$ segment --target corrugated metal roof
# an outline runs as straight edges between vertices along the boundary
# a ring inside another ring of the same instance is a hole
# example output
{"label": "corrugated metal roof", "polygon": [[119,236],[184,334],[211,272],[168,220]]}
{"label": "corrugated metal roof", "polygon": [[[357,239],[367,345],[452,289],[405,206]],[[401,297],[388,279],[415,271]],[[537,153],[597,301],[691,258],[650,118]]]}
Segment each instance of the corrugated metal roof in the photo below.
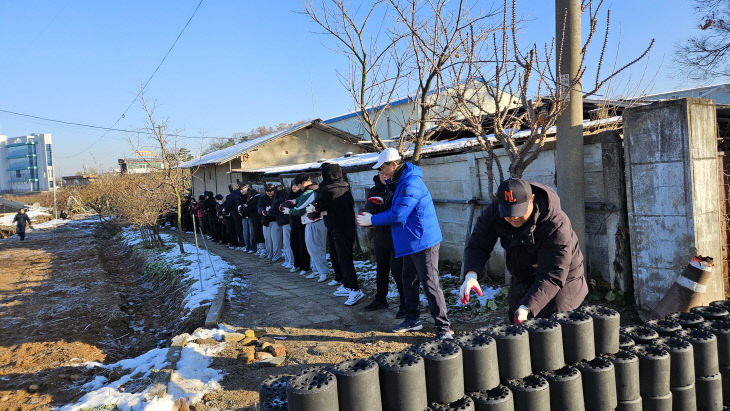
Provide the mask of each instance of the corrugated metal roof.
{"label": "corrugated metal roof", "polygon": [[[462,151],[477,147],[479,144],[478,139],[474,137],[469,137],[448,141],[437,142],[423,146],[422,150],[423,156],[456,151]],[[376,163],[379,153],[364,153],[346,157],[340,157],[326,160],[326,162],[339,164],[343,168],[373,165]],[[318,169],[323,162],[313,162],[293,165],[256,169],[258,170],[245,170],[249,173],[261,173],[271,175],[309,171]],[[583,120],[583,128],[589,128],[616,123],[622,121],[621,117],[617,116],[604,119],[596,120]],[[513,138],[529,137],[530,130],[523,130],[514,133]],[[556,130],[555,125],[548,130],[548,134],[555,134]],[[407,158],[412,156],[412,150],[408,150],[403,154]],[[496,138],[491,134],[486,138],[496,141]]]}
{"label": "corrugated metal roof", "polygon": [[191,168],[209,164],[222,164],[232,160],[253,149],[278,138],[283,137],[310,126],[318,128],[352,143],[357,143],[358,139],[354,136],[346,132],[322,123],[320,119],[308,121],[297,124],[288,128],[236,144],[232,146],[219,150],[181,164],[179,168]]}

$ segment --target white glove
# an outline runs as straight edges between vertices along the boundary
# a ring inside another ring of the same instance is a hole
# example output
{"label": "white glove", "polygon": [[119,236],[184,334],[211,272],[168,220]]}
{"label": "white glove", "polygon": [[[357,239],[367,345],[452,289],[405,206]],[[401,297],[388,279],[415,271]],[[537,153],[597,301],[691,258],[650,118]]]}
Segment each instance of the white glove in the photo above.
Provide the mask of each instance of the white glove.
{"label": "white glove", "polygon": [[308,213],[312,213],[316,212],[316,209],[314,205],[310,204],[306,206],[306,212]]}
{"label": "white glove", "polygon": [[271,206],[267,206],[265,210],[266,210],[267,213],[270,212]]}
{"label": "white glove", "polygon": [[464,281],[459,290],[459,298],[462,304],[467,304],[470,299],[470,291],[473,289],[479,296],[483,295],[482,291],[478,282],[476,272],[470,270],[466,275]]}
{"label": "white glove", "polygon": [[357,225],[361,226],[371,226],[372,224],[372,213],[363,212],[356,216]]}
{"label": "white glove", "polygon": [[291,211],[291,209],[289,208],[284,208],[282,212],[283,212],[283,214],[289,215]]}
{"label": "white glove", "polygon": [[514,325],[519,325],[523,322],[526,321],[529,313],[529,309],[525,306],[524,305],[520,305],[520,307],[515,311],[514,318]]}

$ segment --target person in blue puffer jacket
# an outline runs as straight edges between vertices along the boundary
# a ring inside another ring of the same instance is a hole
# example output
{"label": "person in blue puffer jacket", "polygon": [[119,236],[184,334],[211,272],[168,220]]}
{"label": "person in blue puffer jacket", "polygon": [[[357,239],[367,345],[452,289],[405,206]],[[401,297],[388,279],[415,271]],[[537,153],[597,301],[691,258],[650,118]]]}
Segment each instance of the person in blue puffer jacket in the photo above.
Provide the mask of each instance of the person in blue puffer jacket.
{"label": "person in blue puffer jacket", "polygon": [[393,332],[413,331],[422,329],[422,324],[419,319],[419,282],[423,284],[424,292],[427,298],[431,315],[434,319],[437,330],[436,339],[453,339],[445,301],[439,282],[438,273],[439,248],[442,240],[442,236],[431,195],[422,179],[422,172],[420,168],[410,163],[404,163],[396,149],[389,148],[381,152],[374,167],[386,178],[388,190],[392,195],[391,208],[376,215],[362,213],[356,217],[359,226],[383,226],[390,225],[396,258],[403,257],[402,280],[406,311],[406,319],[394,328]]}

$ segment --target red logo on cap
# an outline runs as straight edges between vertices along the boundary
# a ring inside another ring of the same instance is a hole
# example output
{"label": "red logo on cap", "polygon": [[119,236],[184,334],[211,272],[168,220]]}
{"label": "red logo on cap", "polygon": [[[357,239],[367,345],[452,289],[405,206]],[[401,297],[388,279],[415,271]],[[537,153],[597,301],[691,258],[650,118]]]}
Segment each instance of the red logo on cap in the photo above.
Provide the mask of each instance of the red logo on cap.
{"label": "red logo on cap", "polygon": [[516,201],[514,197],[513,198],[513,193],[510,189],[510,191],[505,191],[504,193],[505,197],[505,201],[509,202],[510,203],[515,203]]}

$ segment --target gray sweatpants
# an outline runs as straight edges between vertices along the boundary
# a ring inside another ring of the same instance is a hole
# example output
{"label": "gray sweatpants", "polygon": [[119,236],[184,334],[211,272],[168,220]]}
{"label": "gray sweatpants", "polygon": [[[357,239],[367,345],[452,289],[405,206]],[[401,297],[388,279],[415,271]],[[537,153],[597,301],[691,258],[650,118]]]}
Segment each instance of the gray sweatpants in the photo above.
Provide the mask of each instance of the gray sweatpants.
{"label": "gray sweatpants", "polygon": [[291,247],[291,235],[290,237],[291,229],[291,224],[286,224],[282,226],[282,251],[284,256],[285,262],[289,264],[293,264],[293,253]]}
{"label": "gray sweatpants", "polygon": [[275,222],[271,222],[270,225],[271,247],[271,252],[270,259],[273,261],[280,259],[282,255],[282,227]]}
{"label": "gray sweatpants", "polygon": [[310,255],[312,270],[322,275],[323,274],[327,275],[329,271],[326,258],[327,231],[324,222],[321,218],[320,220],[312,223],[305,224],[305,241],[307,249]]}
{"label": "gray sweatpants", "polygon": [[264,238],[264,242],[266,253],[264,257],[270,260],[273,256],[273,247],[271,233],[272,224],[276,224],[270,222],[268,226],[263,226],[262,229]]}

